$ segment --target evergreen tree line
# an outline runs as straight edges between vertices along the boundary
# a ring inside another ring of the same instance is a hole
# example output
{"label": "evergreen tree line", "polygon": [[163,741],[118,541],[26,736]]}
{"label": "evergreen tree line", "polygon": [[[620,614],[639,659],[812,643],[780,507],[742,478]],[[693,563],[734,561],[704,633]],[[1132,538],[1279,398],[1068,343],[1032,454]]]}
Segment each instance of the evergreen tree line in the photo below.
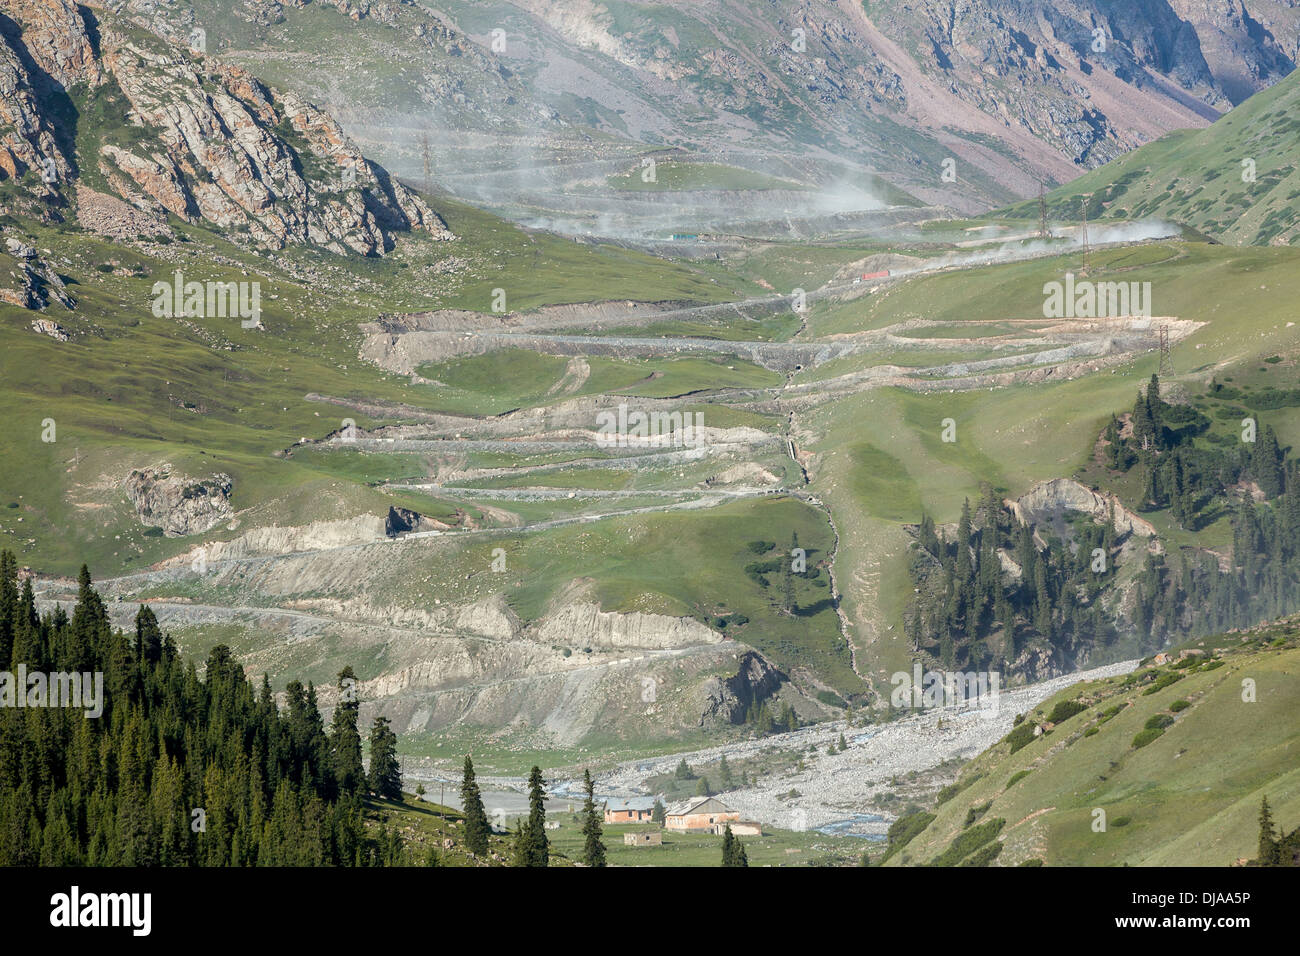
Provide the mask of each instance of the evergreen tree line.
{"label": "evergreen tree line", "polygon": [[103,673],[103,715],[87,719],[82,708],[0,706],[0,865],[213,866],[280,865],[383,865],[406,861],[400,835],[381,826],[378,837],[368,835],[361,815],[366,794],[400,798],[400,771],[395,752],[396,736],[382,717],[370,728],[371,772],[364,767],[352,669],[339,674],[340,702],[326,731],[313,685],[294,681],[286,686],[287,707],[279,708],[267,677],[254,687],[225,645],[212,648],[201,679],[194,663],[183,659],[148,607],[138,609],[133,635],[114,628],[85,567],[81,569],[77,603],[70,618],[61,608],[39,617],[29,579],[18,588],[15,555],[0,552],[0,671]]}
{"label": "evergreen tree line", "polygon": [[1104,432],[1106,464],[1112,469],[1123,473],[1138,468],[1143,489],[1138,506],[1143,511],[1166,509],[1181,528],[1194,531],[1215,520],[1230,489],[1241,482],[1253,482],[1266,501],[1276,499],[1287,491],[1289,463],[1272,426],[1256,427],[1252,442],[1236,436],[1207,435],[1211,420],[1192,406],[1166,403],[1161,397],[1158,377],[1153,375],[1146,389],[1139,392],[1126,429],[1114,415]]}
{"label": "evergreen tree line", "polygon": [[746,708],[745,715],[745,723],[753,728],[759,736],[790,732],[798,729],[799,723],[797,714],[789,703],[783,703],[779,711],[774,715],[767,701],[754,697]]}
{"label": "evergreen tree line", "polygon": [[[517,824],[511,836],[511,864],[517,867],[548,867],[550,862],[549,838],[546,833],[546,819],[544,782],[540,768],[534,765],[529,774],[529,815]],[[465,757],[461,791],[465,844],[468,851],[478,856],[489,854],[491,830],[471,757]],[[594,785],[589,770],[584,769],[584,803],[582,813],[582,828],[584,842],[581,859],[586,866],[601,867],[606,866],[606,849],[602,836],[602,812],[594,799]]]}
{"label": "evergreen tree line", "polygon": [[1269,867],[1291,867],[1300,866],[1300,826],[1288,834],[1280,832],[1274,823],[1271,809],[1265,796],[1261,802],[1259,818],[1259,834],[1258,855],[1254,860],[1250,861],[1251,865]]}
{"label": "evergreen tree line", "polygon": [[[1161,402],[1155,376],[1133,412],[1131,433],[1121,438],[1117,419],[1107,429],[1107,453],[1121,470],[1143,465],[1158,490],[1147,498],[1149,507],[1166,495],[1173,515],[1193,527],[1208,507],[1228,508],[1233,532],[1232,560],[1226,567],[1210,552],[1146,553],[1129,595],[1118,595],[1115,583],[1121,549],[1112,514],[1101,525],[1089,519],[1072,522],[1075,549],[1050,534],[1042,547],[1030,525],[1021,522],[986,485],[975,508],[964,502],[954,541],[937,533],[933,520],[923,515],[910,571],[917,594],[904,619],[911,646],[934,654],[945,669],[994,669],[1012,673],[1027,663],[1027,650],[1063,669],[1073,668],[1086,653],[1127,638],[1142,652],[1176,641],[1248,626],[1300,610],[1300,468],[1278,447],[1271,428],[1264,428],[1259,441],[1231,451],[1197,448],[1191,441],[1198,413]],[[1253,479],[1267,499],[1259,503],[1247,494],[1232,495],[1231,485]],[[1003,569],[1001,550],[1021,568],[1018,576]]]}

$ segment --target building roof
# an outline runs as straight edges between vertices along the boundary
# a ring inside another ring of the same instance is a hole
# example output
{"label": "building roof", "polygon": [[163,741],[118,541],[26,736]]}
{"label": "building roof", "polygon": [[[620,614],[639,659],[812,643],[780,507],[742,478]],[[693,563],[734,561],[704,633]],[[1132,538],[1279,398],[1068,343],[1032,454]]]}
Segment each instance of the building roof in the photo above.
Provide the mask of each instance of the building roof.
{"label": "building roof", "polygon": [[605,811],[635,811],[648,812],[653,810],[655,797],[631,797],[629,798],[610,798],[605,801]]}
{"label": "building roof", "polygon": [[733,812],[714,797],[696,797],[689,800],[677,802],[666,808],[666,816],[679,816],[696,813],[704,813],[708,812],[723,813]]}

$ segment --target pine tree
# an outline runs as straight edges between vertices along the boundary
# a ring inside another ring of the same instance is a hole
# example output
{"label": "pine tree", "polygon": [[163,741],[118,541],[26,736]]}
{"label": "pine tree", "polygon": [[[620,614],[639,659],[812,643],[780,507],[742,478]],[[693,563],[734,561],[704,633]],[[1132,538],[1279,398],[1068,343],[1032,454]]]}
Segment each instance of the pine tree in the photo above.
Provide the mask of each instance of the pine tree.
{"label": "pine tree", "polygon": [[1266,796],[1262,799],[1259,817],[1259,829],[1258,864],[1262,866],[1275,866],[1279,861],[1279,847],[1270,807],[1269,807]]}
{"label": "pine tree", "polygon": [[0,670],[9,669],[13,645],[19,596],[17,585],[17,560],[13,553],[7,549],[0,553]]}
{"label": "pine tree", "polygon": [[163,636],[153,611],[145,605],[140,605],[135,620],[135,636],[134,653],[137,661],[155,664],[160,660],[162,654]]}
{"label": "pine tree", "polygon": [[369,788],[380,797],[393,800],[400,800],[402,795],[400,766],[396,754],[397,735],[390,729],[388,717],[375,717],[370,736],[370,761]]}
{"label": "pine tree", "polygon": [[529,839],[527,819],[517,822],[512,839],[512,867],[528,867],[532,865],[530,853],[531,849]]}
{"label": "pine tree", "polygon": [[653,823],[663,826],[666,818],[666,810],[661,800],[656,796],[652,810],[651,819]]}
{"label": "pine tree", "polygon": [[490,828],[479,788],[477,784],[471,757],[467,755],[465,759],[461,792],[462,811],[464,815],[464,836],[466,846],[470,853],[480,856],[486,855],[488,851]]}
{"label": "pine tree", "polygon": [[733,835],[730,825],[726,824],[724,831],[722,847],[722,867],[748,867],[747,855],[741,842]]}
{"label": "pine tree", "polygon": [[344,668],[338,675],[339,700],[336,706],[331,720],[330,749],[334,774],[340,793],[349,794],[358,793],[367,784],[362,758],[362,746],[358,726],[360,703],[355,694],[356,676],[351,666]]}
{"label": "pine tree", "polygon": [[527,861],[526,865],[532,867],[547,867],[549,863],[549,841],[545,831],[544,783],[540,767],[534,766],[530,772],[529,781],[529,804],[530,810],[527,823],[524,828],[524,856]]}
{"label": "pine tree", "polygon": [[594,798],[594,785],[589,770],[584,768],[584,786],[586,797],[584,805],[584,821],[583,825],[584,841],[583,860],[586,865],[594,867],[602,867],[606,865],[606,848],[602,840],[602,826],[598,816]]}

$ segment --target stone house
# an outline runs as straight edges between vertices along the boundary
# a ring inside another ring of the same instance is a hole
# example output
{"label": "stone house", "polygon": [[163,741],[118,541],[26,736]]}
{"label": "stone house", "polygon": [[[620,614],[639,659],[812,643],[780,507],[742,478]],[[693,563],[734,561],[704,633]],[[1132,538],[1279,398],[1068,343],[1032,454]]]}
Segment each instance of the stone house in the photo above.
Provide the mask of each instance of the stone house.
{"label": "stone house", "polygon": [[712,831],[715,824],[736,823],[739,819],[739,813],[730,809],[717,799],[712,797],[697,797],[690,800],[677,803],[666,809],[665,827],[672,830],[687,831],[693,830]]}
{"label": "stone house", "polygon": [[625,799],[608,799],[604,805],[604,823],[610,825],[651,822],[655,801],[653,797],[634,797]]}

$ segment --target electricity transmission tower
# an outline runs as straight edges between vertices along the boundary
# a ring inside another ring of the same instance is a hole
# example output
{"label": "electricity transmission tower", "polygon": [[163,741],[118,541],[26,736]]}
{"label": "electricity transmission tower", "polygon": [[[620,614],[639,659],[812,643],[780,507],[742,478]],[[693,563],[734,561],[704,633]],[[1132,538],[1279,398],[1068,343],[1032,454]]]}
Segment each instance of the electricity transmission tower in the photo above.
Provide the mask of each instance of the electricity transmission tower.
{"label": "electricity transmission tower", "polygon": [[423,130],[421,136],[422,172],[423,170],[423,192],[427,195],[431,193],[431,163],[429,143],[427,130]]}
{"label": "electricity transmission tower", "polygon": [[1163,323],[1158,327],[1159,345],[1159,359],[1158,374],[1162,376],[1173,372],[1173,367],[1169,341],[1169,328]]}
{"label": "electricity transmission tower", "polygon": [[1083,259],[1082,268],[1080,274],[1087,275],[1088,270],[1087,259],[1088,261],[1089,244],[1087,214],[1087,202],[1092,194],[1084,194],[1081,201],[1082,209],[1082,251]]}
{"label": "electricity transmission tower", "polygon": [[1047,206],[1045,198],[1045,191],[1042,183],[1040,182],[1039,196],[1038,200],[1039,212],[1039,238],[1048,240],[1051,236],[1047,223]]}

